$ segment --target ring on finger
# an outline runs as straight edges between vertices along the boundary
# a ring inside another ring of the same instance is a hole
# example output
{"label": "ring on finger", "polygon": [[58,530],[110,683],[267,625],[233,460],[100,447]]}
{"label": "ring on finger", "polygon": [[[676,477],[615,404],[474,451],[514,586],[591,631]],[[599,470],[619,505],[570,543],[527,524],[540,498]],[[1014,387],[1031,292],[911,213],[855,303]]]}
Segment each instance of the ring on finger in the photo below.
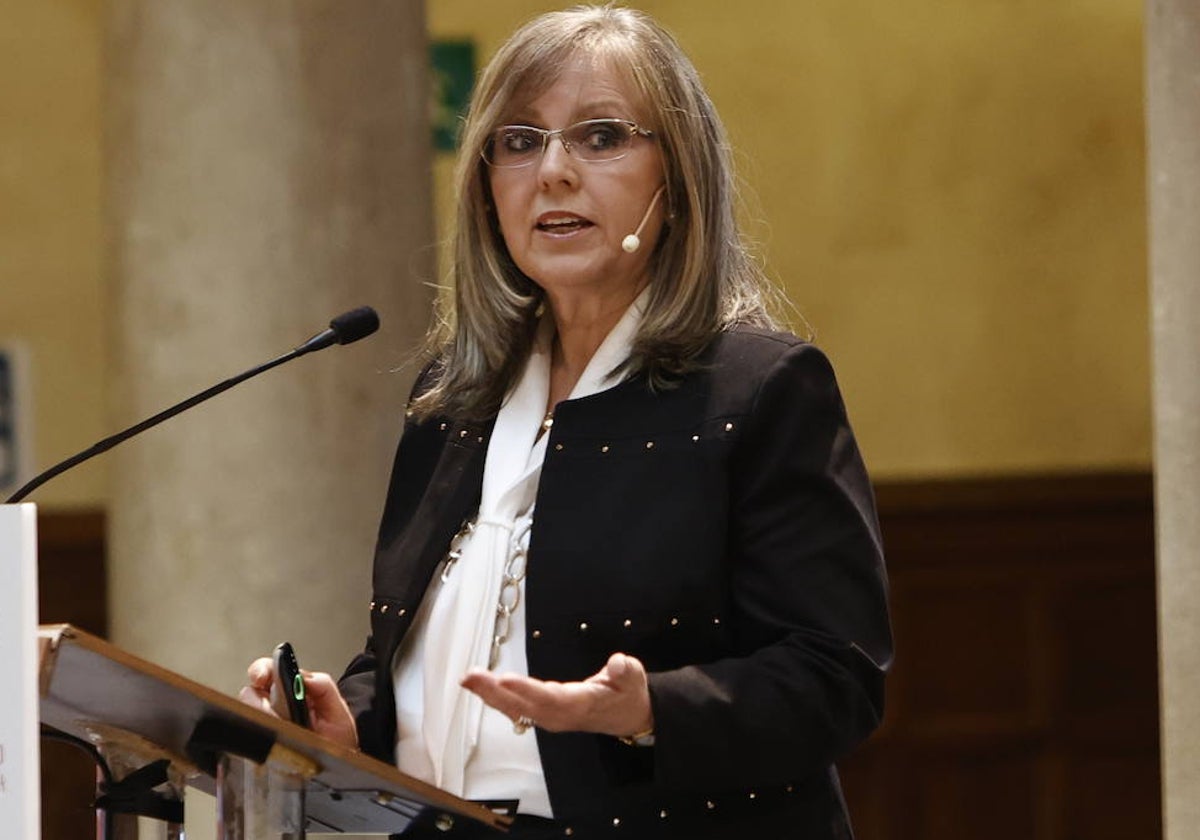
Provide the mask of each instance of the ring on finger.
{"label": "ring on finger", "polygon": [[519,735],[523,734],[536,724],[531,718],[525,715],[520,715],[513,723],[513,730],[515,734]]}

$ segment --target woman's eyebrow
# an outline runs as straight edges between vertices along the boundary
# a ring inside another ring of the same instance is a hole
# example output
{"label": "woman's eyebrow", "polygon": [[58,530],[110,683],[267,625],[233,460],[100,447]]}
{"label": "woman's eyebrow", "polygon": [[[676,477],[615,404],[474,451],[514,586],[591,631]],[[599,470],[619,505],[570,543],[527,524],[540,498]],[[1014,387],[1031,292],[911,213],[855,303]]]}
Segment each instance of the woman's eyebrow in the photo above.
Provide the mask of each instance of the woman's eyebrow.
{"label": "woman's eyebrow", "polygon": [[630,110],[627,103],[616,99],[607,98],[588,102],[576,107],[573,112],[577,117],[588,118],[582,115],[595,115],[607,117],[619,117],[626,116],[625,112]]}
{"label": "woman's eyebrow", "polygon": [[[589,119],[600,118],[616,118],[627,119],[631,118],[629,105],[620,99],[604,98],[581,103],[573,107],[568,125]],[[526,106],[514,112],[512,116],[505,120],[505,124],[515,125],[519,124],[542,128],[549,128],[537,111]]]}

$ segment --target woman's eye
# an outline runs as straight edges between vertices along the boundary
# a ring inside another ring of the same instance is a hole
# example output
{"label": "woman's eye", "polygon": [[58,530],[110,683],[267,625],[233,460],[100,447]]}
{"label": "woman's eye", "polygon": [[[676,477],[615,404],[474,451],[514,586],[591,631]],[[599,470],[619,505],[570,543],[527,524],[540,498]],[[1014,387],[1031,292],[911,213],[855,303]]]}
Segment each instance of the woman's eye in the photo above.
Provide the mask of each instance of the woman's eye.
{"label": "woman's eye", "polygon": [[601,150],[614,148],[621,144],[622,136],[621,132],[617,126],[608,124],[590,126],[584,140],[585,145],[594,150]]}
{"label": "woman's eye", "polygon": [[528,152],[535,147],[535,139],[531,133],[526,131],[507,131],[502,134],[501,140],[501,144],[505,151],[516,154]]}

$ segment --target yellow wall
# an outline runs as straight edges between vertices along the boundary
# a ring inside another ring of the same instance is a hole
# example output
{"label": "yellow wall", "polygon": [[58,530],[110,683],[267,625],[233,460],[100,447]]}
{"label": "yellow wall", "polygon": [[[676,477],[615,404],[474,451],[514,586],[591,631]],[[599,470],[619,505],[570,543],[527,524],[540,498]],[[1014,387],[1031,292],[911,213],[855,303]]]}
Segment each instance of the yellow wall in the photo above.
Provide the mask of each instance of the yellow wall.
{"label": "yellow wall", "polygon": [[[102,22],[102,0],[5,0],[0,8],[0,180],[0,341],[23,343],[29,350],[33,403],[31,419],[35,469],[43,468],[96,441],[108,432],[105,401],[107,369],[106,304],[101,268],[100,137]],[[37,492],[31,500],[51,506],[95,505],[106,494],[106,466],[101,458]]]}
{"label": "yellow wall", "polygon": [[[1143,186],[1141,3],[1136,0],[1080,0],[1048,3],[956,4],[927,0],[729,2],[725,0],[646,0],[639,5],[674,31],[701,71],[733,137],[748,190],[752,235],[761,243],[767,262],[836,363],[855,425],[876,477],[1149,467],[1150,409]],[[536,13],[567,3],[430,0],[429,25],[433,37],[474,39],[485,58],[516,25]],[[448,162],[438,161],[439,218],[446,219]]]}
{"label": "yellow wall", "polygon": [[[641,5],[673,29],[700,68],[733,136],[748,189],[753,232],[769,263],[836,362],[857,429],[876,477],[1149,466],[1150,430],[1141,100],[1141,4],[1136,0],[1062,0],[1053,3],[953,4],[924,0],[729,2],[725,0],[648,0]],[[0,251],[0,339],[28,342],[34,375],[36,464],[44,467],[106,434],[107,316],[101,254],[102,0],[6,0],[0,33]],[[566,4],[526,1],[428,0],[429,26],[434,37],[472,37],[486,56],[515,26],[538,11]],[[51,506],[102,504],[107,496],[103,457],[39,491],[34,499]],[[448,160],[437,161],[440,217],[445,218]]]}

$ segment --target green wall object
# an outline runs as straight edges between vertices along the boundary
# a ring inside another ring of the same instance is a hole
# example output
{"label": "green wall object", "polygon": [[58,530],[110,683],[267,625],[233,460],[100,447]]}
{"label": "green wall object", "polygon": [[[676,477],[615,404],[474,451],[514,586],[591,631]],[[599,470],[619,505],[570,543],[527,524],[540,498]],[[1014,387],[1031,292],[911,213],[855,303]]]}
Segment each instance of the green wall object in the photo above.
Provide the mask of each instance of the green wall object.
{"label": "green wall object", "polygon": [[475,75],[475,46],[473,41],[436,41],[431,44],[431,65],[433,142],[435,151],[451,152],[456,150],[461,120],[467,109]]}

